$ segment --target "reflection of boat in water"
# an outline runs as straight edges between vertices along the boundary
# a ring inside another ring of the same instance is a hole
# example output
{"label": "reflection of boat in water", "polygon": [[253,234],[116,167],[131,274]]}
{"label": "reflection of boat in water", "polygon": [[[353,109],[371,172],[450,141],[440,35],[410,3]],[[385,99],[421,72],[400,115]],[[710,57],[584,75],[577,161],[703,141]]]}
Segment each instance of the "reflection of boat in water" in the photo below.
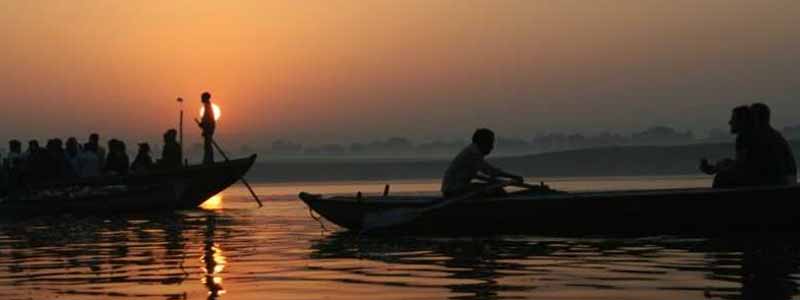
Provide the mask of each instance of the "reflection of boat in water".
{"label": "reflection of boat in water", "polygon": [[365,197],[330,197],[301,193],[300,198],[312,209],[333,223],[351,230],[360,231],[365,227],[365,218],[401,210],[422,212],[405,222],[382,228],[380,232],[452,234],[518,233],[569,234],[629,234],[720,233],[774,230],[797,231],[800,227],[800,184],[791,186],[743,188],[739,189],[715,189],[707,188],[596,192],[543,195],[522,195],[477,199],[452,203],[439,209],[426,209],[443,200],[438,197],[403,197],[387,196]]}
{"label": "reflection of boat in water", "polygon": [[691,298],[724,299],[791,299],[798,294],[796,279],[800,264],[800,245],[793,235],[786,236],[765,234],[741,235],[733,239],[719,238],[707,239],[666,236],[634,238],[595,237],[590,239],[578,238],[554,238],[531,236],[496,236],[472,237],[368,236],[338,232],[311,243],[309,258],[322,261],[363,260],[385,263],[381,264],[358,264],[359,268],[346,264],[324,265],[323,271],[340,273],[334,280],[394,287],[400,285],[421,290],[439,287],[448,289],[450,294],[427,298],[476,299],[547,299],[569,290],[579,293],[582,287],[588,298],[613,299],[625,294],[622,298],[667,299],[676,294]]}
{"label": "reflection of boat in water", "polygon": [[256,154],[246,158],[205,165],[200,165],[136,175],[82,179],[43,184],[0,200],[0,208],[5,211],[63,212],[97,213],[179,209],[196,207],[209,198],[225,189],[236,182],[248,171],[255,161]]}
{"label": "reflection of boat in water", "polygon": [[16,220],[0,219],[0,242],[4,255],[0,255],[0,269],[13,271],[0,273],[0,285],[1,299],[53,299],[66,297],[72,299],[141,298],[154,299],[215,299],[223,295],[222,280],[230,253],[225,251],[225,238],[232,235],[237,236],[242,225],[233,218],[208,211],[193,210],[189,211],[162,211],[101,216],[51,215]]}

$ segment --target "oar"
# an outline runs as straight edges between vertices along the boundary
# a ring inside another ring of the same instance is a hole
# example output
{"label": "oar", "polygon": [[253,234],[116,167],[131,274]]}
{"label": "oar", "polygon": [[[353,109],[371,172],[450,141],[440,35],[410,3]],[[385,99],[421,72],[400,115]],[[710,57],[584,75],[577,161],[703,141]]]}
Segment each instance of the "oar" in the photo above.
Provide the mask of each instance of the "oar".
{"label": "oar", "polygon": [[[258,197],[244,177],[243,176],[239,178],[241,181],[247,188],[260,207],[264,207],[262,203]],[[212,137],[211,139],[211,143],[223,157],[224,158],[226,162],[230,162],[229,158],[219,145],[216,142]],[[199,125],[201,124],[199,120],[195,118],[195,122]]]}
{"label": "oar", "polygon": [[542,185],[534,185],[522,182],[511,182],[510,181],[509,186],[519,187],[521,188],[532,189],[542,189],[545,187]]}
{"label": "oar", "polygon": [[471,198],[485,192],[511,185],[511,182],[498,182],[487,186],[480,190],[475,191],[459,196],[444,200],[444,201],[422,208],[399,208],[381,212],[372,212],[366,214],[362,221],[362,233],[366,233],[373,230],[395,226],[409,223],[415,220],[421,216],[431,211],[444,208]]}
{"label": "oar", "polygon": [[537,185],[528,184],[523,182],[513,182],[513,181],[509,183],[509,186],[519,187],[525,189],[518,192],[514,192],[509,194],[523,193],[529,191],[539,192],[541,193],[543,192],[555,194],[563,194],[567,192],[551,189],[547,186],[543,184]]}

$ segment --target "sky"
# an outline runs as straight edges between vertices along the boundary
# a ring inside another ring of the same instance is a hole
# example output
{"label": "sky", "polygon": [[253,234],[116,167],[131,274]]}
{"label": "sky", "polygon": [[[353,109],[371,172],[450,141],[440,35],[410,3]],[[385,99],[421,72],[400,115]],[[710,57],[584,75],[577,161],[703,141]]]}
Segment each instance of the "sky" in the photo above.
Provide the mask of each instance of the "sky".
{"label": "sky", "polygon": [[490,127],[503,136],[528,137],[547,132],[633,132],[656,124],[694,130],[701,134],[712,128],[726,128],[731,107],[763,100],[772,107],[775,127],[800,124],[800,33],[796,19],[800,12],[800,1],[679,0],[553,1],[525,0],[425,0],[193,1],[51,0],[21,1],[1,0],[0,9],[0,96],[2,107],[0,138],[86,137],[93,130],[106,137],[159,141],[163,131],[177,126],[180,107],[175,97],[185,98],[187,140],[199,139],[199,132],[190,119],[198,114],[200,94],[208,90],[222,109],[217,140],[258,145],[284,138],[309,144],[360,141],[396,136],[424,139],[467,138],[476,127]]}

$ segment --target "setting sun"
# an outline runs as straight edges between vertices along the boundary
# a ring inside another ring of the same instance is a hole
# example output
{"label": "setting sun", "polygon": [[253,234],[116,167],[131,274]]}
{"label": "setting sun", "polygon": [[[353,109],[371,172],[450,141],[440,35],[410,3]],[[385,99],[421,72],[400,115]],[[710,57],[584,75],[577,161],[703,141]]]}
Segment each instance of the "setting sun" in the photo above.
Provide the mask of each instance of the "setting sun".
{"label": "setting sun", "polygon": [[[219,120],[221,116],[221,110],[219,106],[217,104],[213,103],[211,103],[214,117],[215,120]],[[205,111],[205,109],[202,105],[200,108],[200,117],[202,118],[203,115]]]}

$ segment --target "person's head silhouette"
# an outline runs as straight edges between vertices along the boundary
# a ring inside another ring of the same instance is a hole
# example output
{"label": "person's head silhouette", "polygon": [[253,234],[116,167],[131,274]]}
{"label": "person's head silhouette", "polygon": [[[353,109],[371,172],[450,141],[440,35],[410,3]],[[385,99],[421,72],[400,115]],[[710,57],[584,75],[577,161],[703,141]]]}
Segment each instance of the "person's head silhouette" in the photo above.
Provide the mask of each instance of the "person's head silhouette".
{"label": "person's head silhouette", "polygon": [[9,148],[11,152],[19,154],[20,152],[21,154],[21,142],[18,140],[14,139],[9,141]]}
{"label": "person's head silhouette", "polygon": [[89,140],[90,142],[95,144],[99,144],[99,135],[96,133],[92,133],[91,135],[90,133]]}
{"label": "person's head silhouette", "polygon": [[488,155],[492,151],[494,147],[495,137],[494,133],[490,129],[484,128],[480,128],[475,131],[472,137],[472,141],[479,149],[484,155]]}
{"label": "person's head silhouette", "polygon": [[177,135],[177,131],[174,129],[170,129],[166,131],[163,136],[165,143],[175,142],[177,139],[176,140]]}
{"label": "person's head silhouette", "polygon": [[208,92],[203,92],[201,96],[201,101],[204,103],[209,103],[211,98],[211,94]]}
{"label": "person's head silhouette", "polygon": [[753,114],[751,110],[748,106],[739,106],[733,109],[731,118],[729,122],[730,128],[730,132],[734,134],[741,133],[752,128],[753,126]]}

